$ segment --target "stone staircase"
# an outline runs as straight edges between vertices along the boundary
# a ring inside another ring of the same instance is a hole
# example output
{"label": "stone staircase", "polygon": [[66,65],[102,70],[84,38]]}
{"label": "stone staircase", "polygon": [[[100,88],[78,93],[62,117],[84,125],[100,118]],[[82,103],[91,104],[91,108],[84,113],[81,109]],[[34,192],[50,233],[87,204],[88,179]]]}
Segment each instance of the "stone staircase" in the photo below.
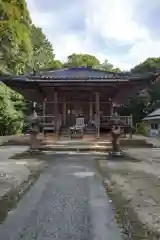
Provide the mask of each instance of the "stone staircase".
{"label": "stone staircase", "polygon": [[[64,126],[60,128],[59,134],[59,138],[62,139],[70,139],[69,130],[69,126]],[[84,138],[86,134],[88,137],[92,137],[92,135],[94,139],[96,135],[96,128],[91,126],[92,127],[86,127],[84,130]]]}
{"label": "stone staircase", "polygon": [[96,129],[94,128],[89,128],[85,129],[83,139],[70,139],[69,131],[69,127],[67,126],[63,127],[62,126],[59,132],[59,135],[58,140],[54,135],[48,135],[41,145],[41,150],[47,151],[62,152],[87,152],[101,152],[105,153],[110,150],[111,150],[111,143],[109,140],[101,141],[97,141],[95,137],[96,135]]}
{"label": "stone staircase", "polygon": [[96,134],[96,128],[93,126],[88,126],[90,127],[86,127],[84,131],[84,135],[85,134],[89,136],[94,136],[95,138]]}
{"label": "stone staircase", "polygon": [[40,150],[44,151],[61,152],[59,153],[70,152],[74,152],[72,153],[81,152],[85,153],[94,152],[94,153],[97,152],[106,153],[111,150],[111,142],[109,141],[98,141],[94,140],[89,141],[85,140],[58,140],[56,141],[47,141],[44,145],[44,143],[42,144]]}

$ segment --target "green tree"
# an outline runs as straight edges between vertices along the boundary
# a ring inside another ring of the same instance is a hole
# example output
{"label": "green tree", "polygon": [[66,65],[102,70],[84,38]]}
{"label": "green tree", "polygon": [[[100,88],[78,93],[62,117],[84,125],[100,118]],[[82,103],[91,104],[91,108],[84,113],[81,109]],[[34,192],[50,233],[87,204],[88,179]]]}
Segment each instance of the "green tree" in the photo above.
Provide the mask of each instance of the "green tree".
{"label": "green tree", "polygon": [[152,72],[156,70],[156,69],[160,69],[160,57],[158,58],[149,58],[147,59],[143,62],[135,66],[131,71],[135,73],[139,73]]}
{"label": "green tree", "polygon": [[93,68],[101,64],[100,63],[100,62],[95,56],[87,54],[79,54],[73,53],[72,55],[68,56],[68,59],[66,63],[64,63],[64,67],[78,67],[82,66],[87,67],[93,67]]}
{"label": "green tree", "polygon": [[[30,36],[30,32],[31,20],[27,8],[25,0],[17,0],[13,1],[9,0],[0,0],[0,42],[1,46],[0,51],[0,75],[7,74],[19,74],[24,73],[26,69],[30,63],[32,48]],[[23,125],[23,110],[22,112],[24,102],[23,97],[3,84],[0,84],[0,133],[3,135],[9,134],[13,134],[20,131]]]}
{"label": "green tree", "polygon": [[[135,124],[140,122],[144,117],[157,108],[160,107],[160,87],[158,82],[155,86],[154,84],[144,91],[143,90],[143,94],[137,95],[137,97],[131,101],[130,101],[129,105],[128,105],[121,109],[121,114],[125,115],[130,114],[132,113],[134,122]],[[148,58],[143,62],[139,64],[132,69],[131,70],[132,73],[142,73],[153,72],[157,69],[159,68],[160,70],[160,58]]]}
{"label": "green tree", "polygon": [[[17,107],[18,107],[16,100],[17,102],[17,97],[15,97],[14,101],[10,99],[16,94],[16,93],[9,89],[6,85],[2,84],[1,83],[0,90],[0,135],[9,135],[21,132],[23,125],[23,113],[21,110],[21,106],[19,110]],[[23,102],[23,98],[18,100],[22,100]]]}
{"label": "green tree", "polygon": [[31,47],[30,34],[30,26],[31,22],[27,8],[25,0],[17,0],[13,1],[9,0],[1,0],[0,3],[0,41],[1,45],[0,54],[0,62],[1,70],[3,69],[7,71],[11,71],[15,73],[23,73],[30,60],[32,45]]}
{"label": "green tree", "polygon": [[40,28],[33,25],[32,24],[31,33],[32,51],[32,68],[37,69],[35,70],[41,69],[45,69],[50,68],[57,69],[61,68],[62,65],[60,61],[56,60],[55,59],[55,55],[53,51],[53,48],[51,44],[46,37]]}
{"label": "green tree", "polygon": [[[0,0],[0,41],[1,45],[0,54],[0,74],[20,74],[30,70],[34,68],[38,69],[41,68],[52,68],[56,69],[61,68],[62,65],[60,61],[54,59],[54,55],[53,51],[52,46],[43,33],[41,29],[34,26],[31,21],[25,0]],[[30,104],[19,94],[7,87],[3,84],[1,84],[0,87],[1,102],[0,103],[0,130],[1,134],[12,134],[20,131],[22,128],[24,116],[24,113],[29,112]]]}

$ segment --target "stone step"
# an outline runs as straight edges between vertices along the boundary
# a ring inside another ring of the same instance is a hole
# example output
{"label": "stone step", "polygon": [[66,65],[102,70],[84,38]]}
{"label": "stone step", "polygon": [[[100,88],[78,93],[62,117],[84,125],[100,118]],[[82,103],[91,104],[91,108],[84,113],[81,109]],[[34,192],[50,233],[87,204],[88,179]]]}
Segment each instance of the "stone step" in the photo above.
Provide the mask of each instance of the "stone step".
{"label": "stone step", "polygon": [[87,140],[89,141],[81,140],[72,140],[68,139],[68,141],[66,140],[62,140],[62,139],[57,141],[47,140],[42,142],[43,144],[50,145],[63,146],[61,145],[66,146],[73,146],[77,145],[84,146],[109,146],[111,145],[111,141],[97,141],[89,140],[91,141]]}
{"label": "stone step", "polygon": [[72,152],[88,152],[92,151],[93,153],[93,151],[100,152],[106,152],[111,150],[112,149],[111,145],[106,146],[102,145],[104,146],[95,146],[97,145],[84,146],[80,145],[70,146],[59,145],[59,147],[56,143],[55,145],[53,144],[48,144],[46,145],[42,145],[40,148],[40,150],[45,151],[57,151],[61,152],[59,151]]}
{"label": "stone step", "polygon": [[41,150],[55,151],[59,151],[78,152],[76,151],[85,152],[96,151],[101,152],[105,152],[111,150],[112,146],[111,147],[111,143],[109,140],[105,141],[98,141],[92,140],[88,141],[82,140],[69,140],[71,139],[65,140],[65,139],[63,140],[59,140],[55,142],[53,141],[47,140],[43,142],[41,146]]}

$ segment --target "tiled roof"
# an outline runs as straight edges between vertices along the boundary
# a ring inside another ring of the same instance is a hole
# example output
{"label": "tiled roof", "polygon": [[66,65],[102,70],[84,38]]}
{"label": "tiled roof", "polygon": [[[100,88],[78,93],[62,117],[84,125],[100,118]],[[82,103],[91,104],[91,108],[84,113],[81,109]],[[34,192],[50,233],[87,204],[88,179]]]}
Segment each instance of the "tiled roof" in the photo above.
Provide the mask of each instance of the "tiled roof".
{"label": "tiled roof", "polygon": [[78,78],[118,78],[132,78],[136,79],[148,77],[152,75],[153,75],[153,73],[137,74],[127,73],[129,72],[122,73],[124,72],[118,73],[112,72],[96,69],[85,67],[78,67],[76,68],[67,68],[56,70],[51,70],[45,71],[47,70],[41,71],[36,73],[36,76],[46,77],[59,78],[69,78],[71,79],[75,77]]}
{"label": "tiled roof", "polygon": [[151,113],[146,117],[142,120],[155,120],[160,119],[160,108],[157,109]]}
{"label": "tiled roof", "polygon": [[60,81],[68,81],[66,82],[73,81],[78,81],[76,80],[82,81],[80,80],[87,81],[97,81],[102,80],[106,82],[109,81],[119,81],[146,80],[144,81],[149,80],[148,81],[156,79],[158,73],[152,73],[136,74],[125,72],[118,73],[105,71],[102,70],[85,67],[78,67],[76,68],[66,68],[57,70],[53,70],[49,69],[50,70],[41,70],[33,73],[26,73],[25,75],[13,76],[12,75],[5,77],[7,76],[2,76],[1,75],[0,80],[4,82],[10,81],[11,79],[17,81],[37,81],[35,82],[42,81]]}
{"label": "tiled roof", "polygon": [[160,117],[160,108],[157,109],[148,115],[148,117],[151,117],[159,115]]}

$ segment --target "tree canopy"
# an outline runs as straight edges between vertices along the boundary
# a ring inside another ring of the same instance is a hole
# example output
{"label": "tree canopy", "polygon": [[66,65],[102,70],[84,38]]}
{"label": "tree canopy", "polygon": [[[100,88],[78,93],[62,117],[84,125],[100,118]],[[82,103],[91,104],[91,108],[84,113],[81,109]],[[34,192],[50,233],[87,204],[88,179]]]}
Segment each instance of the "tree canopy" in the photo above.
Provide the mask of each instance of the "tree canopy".
{"label": "tree canopy", "polygon": [[32,67],[37,70],[40,69],[50,68],[57,69],[61,68],[62,65],[60,61],[56,60],[55,59],[55,54],[54,54],[52,45],[46,37],[40,28],[33,25],[31,27],[31,34],[32,52],[32,59],[31,57],[32,63]]}
{"label": "tree canopy", "polygon": [[148,72],[152,72],[156,70],[156,69],[160,69],[160,57],[158,58],[148,58],[143,62],[137,65],[132,69],[130,70],[133,72],[139,73]]}
{"label": "tree canopy", "polygon": [[[157,108],[160,107],[160,88],[159,84],[157,84],[149,87],[145,92],[145,96],[143,95],[138,96],[129,103],[130,104],[126,106],[120,110],[120,113],[125,115],[128,114],[132,114],[133,116],[134,124],[138,123],[148,114]],[[156,69],[160,69],[160,58],[148,58],[143,62],[137,65],[132,69],[131,68],[131,72],[136,73],[154,72]]]}
{"label": "tree canopy", "polygon": [[67,67],[78,67],[82,66],[87,67],[95,67],[101,64],[100,63],[100,62],[95,56],[87,54],[79,54],[73,53],[73,54],[68,56],[67,62],[62,66]]}
{"label": "tree canopy", "polygon": [[30,27],[31,21],[28,10],[27,11],[26,1],[24,0],[18,1],[9,1],[1,0],[0,5],[0,40],[1,44],[0,55],[0,62],[1,70],[6,68],[6,71],[10,71],[10,70],[17,73],[22,73],[25,69],[25,68],[29,61],[31,53],[32,45],[31,46],[30,31]]}

